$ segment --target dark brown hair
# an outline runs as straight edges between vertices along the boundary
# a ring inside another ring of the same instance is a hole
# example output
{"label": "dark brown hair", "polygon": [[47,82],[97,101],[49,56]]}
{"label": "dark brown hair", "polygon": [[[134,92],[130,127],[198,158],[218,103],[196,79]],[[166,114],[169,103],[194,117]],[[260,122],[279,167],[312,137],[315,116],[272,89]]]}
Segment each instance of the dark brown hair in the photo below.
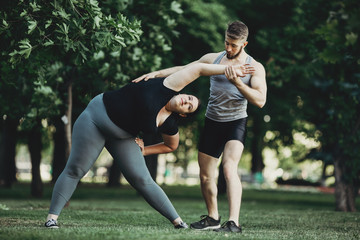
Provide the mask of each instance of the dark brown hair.
{"label": "dark brown hair", "polygon": [[229,38],[237,40],[245,40],[246,42],[249,33],[248,28],[243,22],[239,21],[234,21],[236,22],[229,23],[226,32],[226,34]]}

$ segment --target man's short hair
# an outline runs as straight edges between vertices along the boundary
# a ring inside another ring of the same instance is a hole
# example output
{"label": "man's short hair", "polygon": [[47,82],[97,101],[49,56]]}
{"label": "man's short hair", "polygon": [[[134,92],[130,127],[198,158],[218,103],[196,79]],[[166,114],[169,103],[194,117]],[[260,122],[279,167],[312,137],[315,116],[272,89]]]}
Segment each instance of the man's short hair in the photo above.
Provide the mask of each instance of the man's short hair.
{"label": "man's short hair", "polygon": [[226,36],[227,36],[232,39],[239,40],[245,40],[246,42],[249,33],[248,28],[243,22],[239,21],[234,21],[236,22],[229,23],[226,32]]}

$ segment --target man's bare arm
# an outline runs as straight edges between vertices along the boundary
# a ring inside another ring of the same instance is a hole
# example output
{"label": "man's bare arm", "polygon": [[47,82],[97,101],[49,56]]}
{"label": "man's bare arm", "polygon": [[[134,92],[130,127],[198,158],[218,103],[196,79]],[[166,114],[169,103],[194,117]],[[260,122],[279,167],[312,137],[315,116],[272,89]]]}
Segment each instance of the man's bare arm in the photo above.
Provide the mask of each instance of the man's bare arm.
{"label": "man's bare arm", "polygon": [[253,64],[251,64],[255,70],[252,76],[250,86],[246,85],[236,74],[235,69],[231,66],[228,67],[225,72],[226,77],[235,85],[246,99],[252,104],[260,108],[261,108],[265,105],[266,101],[267,89],[265,69],[258,61]]}

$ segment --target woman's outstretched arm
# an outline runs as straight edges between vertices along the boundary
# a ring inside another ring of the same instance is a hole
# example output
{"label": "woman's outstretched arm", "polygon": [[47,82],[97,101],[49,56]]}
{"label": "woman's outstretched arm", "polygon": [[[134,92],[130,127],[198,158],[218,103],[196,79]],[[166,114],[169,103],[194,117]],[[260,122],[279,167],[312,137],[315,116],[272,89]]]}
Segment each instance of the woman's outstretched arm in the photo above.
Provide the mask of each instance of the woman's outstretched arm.
{"label": "woman's outstretched arm", "polygon": [[[164,84],[166,87],[178,92],[182,90],[186,86],[201,76],[207,76],[225,74],[226,65],[214,64],[200,63],[196,63],[188,66],[174,73],[169,76],[164,80]],[[234,68],[238,76],[244,76],[243,72],[245,73],[249,72],[252,67],[250,65],[246,65],[242,66],[238,65],[233,67]]]}
{"label": "woman's outstretched arm", "polygon": [[200,63],[196,63],[188,66],[170,75],[164,80],[164,84],[166,87],[178,92],[180,91],[186,86],[201,76],[208,76],[213,75],[224,74],[226,66],[225,65],[213,64]]}

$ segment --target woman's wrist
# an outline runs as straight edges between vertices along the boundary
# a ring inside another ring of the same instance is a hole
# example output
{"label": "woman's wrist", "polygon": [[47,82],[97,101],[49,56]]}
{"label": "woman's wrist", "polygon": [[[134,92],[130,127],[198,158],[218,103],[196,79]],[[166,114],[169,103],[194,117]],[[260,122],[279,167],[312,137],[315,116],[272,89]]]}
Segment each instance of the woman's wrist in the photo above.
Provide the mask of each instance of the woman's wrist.
{"label": "woman's wrist", "polygon": [[144,157],[145,155],[146,157],[146,147],[144,147],[142,152]]}
{"label": "woman's wrist", "polygon": [[154,76],[157,77],[161,77],[162,75],[162,71],[160,70],[158,70],[154,72]]}

